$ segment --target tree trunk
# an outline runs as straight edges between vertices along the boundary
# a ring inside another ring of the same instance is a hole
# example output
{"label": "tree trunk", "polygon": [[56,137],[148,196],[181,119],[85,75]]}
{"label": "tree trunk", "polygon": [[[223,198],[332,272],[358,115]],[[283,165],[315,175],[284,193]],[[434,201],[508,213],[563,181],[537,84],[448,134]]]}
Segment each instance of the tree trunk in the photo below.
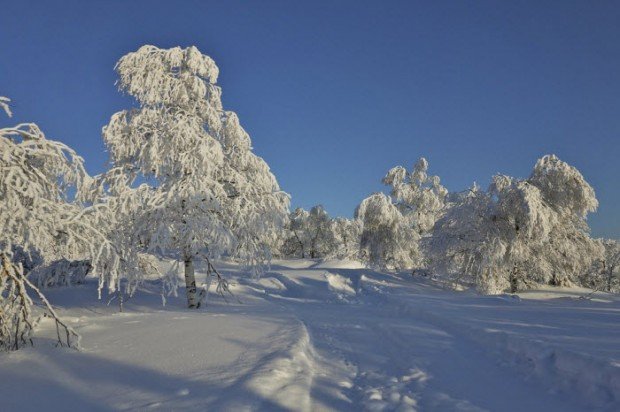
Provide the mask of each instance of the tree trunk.
{"label": "tree trunk", "polygon": [[[121,290],[118,291],[119,307],[119,312],[123,313],[123,303],[124,305],[123,298],[123,294]],[[119,286],[120,288],[120,285]]]}
{"label": "tree trunk", "polygon": [[606,274],[607,274],[607,292],[611,292],[611,285],[613,272],[613,268],[612,267],[608,268],[610,269],[608,272],[607,267],[606,260],[602,260],[602,272]]}
{"label": "tree trunk", "polygon": [[185,273],[186,292],[187,296],[188,308],[198,308],[196,281],[195,280],[194,268],[193,259],[186,257],[184,261]]}
{"label": "tree trunk", "polygon": [[517,279],[518,270],[516,266],[515,266],[512,271],[511,271],[509,280],[510,286],[510,293],[514,294],[518,292],[518,277]]}
{"label": "tree trunk", "polygon": [[304,259],[306,257],[304,245],[300,238],[299,237],[296,231],[293,231],[294,234],[300,246],[301,252],[301,258]]}

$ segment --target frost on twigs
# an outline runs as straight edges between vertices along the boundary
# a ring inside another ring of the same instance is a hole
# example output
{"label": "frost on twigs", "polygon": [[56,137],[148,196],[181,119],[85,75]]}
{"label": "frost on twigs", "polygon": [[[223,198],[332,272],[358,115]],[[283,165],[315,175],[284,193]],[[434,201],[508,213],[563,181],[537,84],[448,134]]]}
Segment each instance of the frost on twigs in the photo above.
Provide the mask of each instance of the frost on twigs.
{"label": "frost on twigs", "polygon": [[0,259],[0,350],[16,350],[25,345],[33,345],[32,336],[35,328],[40,319],[33,314],[33,302],[28,293],[28,289],[34,293],[43,306],[43,316],[51,318],[55,323],[57,335],[57,346],[64,346],[80,349],[80,335],[59,317],[52,306],[39,289],[24,276],[22,268],[12,263],[10,257],[7,253],[1,253]]}
{"label": "frost on twigs", "polygon": [[2,108],[5,112],[8,117],[12,117],[12,113],[9,105],[10,99],[6,97],[0,96],[0,108]]}
{"label": "frost on twigs", "polygon": [[220,272],[214,266],[208,256],[203,256],[207,264],[207,281],[208,283],[206,289],[204,289],[204,301],[206,302],[208,292],[210,287],[211,281],[211,276],[216,276],[216,293],[220,295],[228,303],[227,295],[235,299],[238,303],[242,303],[240,299],[232,292],[230,282],[222,276]]}

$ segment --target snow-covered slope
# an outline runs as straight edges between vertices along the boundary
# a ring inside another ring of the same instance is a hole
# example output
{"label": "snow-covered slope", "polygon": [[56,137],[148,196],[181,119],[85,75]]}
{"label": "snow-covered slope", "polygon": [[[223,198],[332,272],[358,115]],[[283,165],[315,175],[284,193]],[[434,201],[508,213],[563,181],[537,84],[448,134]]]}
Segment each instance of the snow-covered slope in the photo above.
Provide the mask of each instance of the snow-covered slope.
{"label": "snow-covered slope", "polygon": [[0,354],[0,396],[3,410],[453,410],[532,411],[619,410],[620,398],[620,298],[599,293],[588,300],[578,298],[587,291],[550,289],[509,296],[482,297],[466,292],[456,293],[439,289],[431,280],[377,273],[350,262],[278,261],[261,280],[248,280],[234,264],[219,264],[235,284],[233,290],[243,303],[228,302],[212,295],[206,310],[188,311],[181,297],[168,300],[168,305],[162,308],[157,283],[147,285],[141,293],[126,303],[124,314],[96,298],[95,284],[48,291],[48,297],[83,336],[83,352],[53,347],[53,325],[42,322],[34,348]]}

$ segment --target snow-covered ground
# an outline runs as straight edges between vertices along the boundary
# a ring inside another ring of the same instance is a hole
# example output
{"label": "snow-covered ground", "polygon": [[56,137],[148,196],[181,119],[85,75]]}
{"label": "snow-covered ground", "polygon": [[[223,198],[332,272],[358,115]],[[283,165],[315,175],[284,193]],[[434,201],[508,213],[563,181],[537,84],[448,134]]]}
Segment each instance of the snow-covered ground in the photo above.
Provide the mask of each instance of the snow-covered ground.
{"label": "snow-covered ground", "polygon": [[233,265],[222,263],[223,272],[235,282],[233,289],[241,303],[211,295],[208,307],[197,311],[185,310],[182,293],[162,307],[157,283],[150,284],[126,304],[124,313],[96,298],[96,283],[46,291],[50,300],[83,336],[81,352],[53,346],[53,324],[42,322],[33,348],[0,354],[0,396],[3,410],[277,410],[354,410],[533,411],[620,410],[620,297],[599,293],[582,300],[587,290],[550,288],[511,296],[481,297],[468,292],[453,292],[440,289],[432,280],[383,274],[364,269],[355,262],[275,261],[271,271],[258,281],[248,279]]}

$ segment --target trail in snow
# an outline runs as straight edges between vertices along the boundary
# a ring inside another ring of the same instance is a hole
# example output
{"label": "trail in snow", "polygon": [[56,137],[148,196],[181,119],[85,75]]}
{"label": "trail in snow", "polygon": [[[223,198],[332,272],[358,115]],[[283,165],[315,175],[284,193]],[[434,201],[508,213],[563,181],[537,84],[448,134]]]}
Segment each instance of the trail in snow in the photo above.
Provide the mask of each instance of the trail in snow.
{"label": "trail in snow", "polygon": [[222,270],[236,283],[234,290],[243,303],[226,303],[214,296],[205,311],[184,310],[184,298],[171,298],[167,307],[161,307],[157,284],[149,286],[127,304],[125,314],[94,300],[94,284],[48,291],[51,300],[83,336],[85,349],[82,353],[52,347],[53,325],[43,323],[34,348],[0,356],[0,397],[6,410],[206,410],[334,410],[531,411],[618,410],[620,393],[620,330],[620,301],[601,293],[594,302],[569,298],[575,290],[552,290],[522,295],[522,300],[507,296],[483,297],[441,290],[428,280],[386,275],[363,269],[351,262],[277,261],[271,272],[258,281],[246,279],[236,265],[221,263]]}
{"label": "trail in snow", "polygon": [[[482,347],[466,337],[455,334],[425,317],[411,316],[401,302],[386,290],[381,293],[381,283],[351,272],[346,276],[312,270],[302,271],[279,270],[279,274],[298,284],[290,290],[281,290],[279,294],[272,291],[268,296],[291,310],[308,328],[318,355],[323,357],[322,367],[325,380],[331,380],[331,384],[323,383],[323,387],[340,387],[350,403],[350,407],[377,410],[535,410],[578,410],[571,398],[555,396],[535,382],[527,382],[507,366],[503,366]],[[299,296],[299,290],[310,290],[308,286],[322,277],[326,278],[326,291],[332,292],[332,300],[322,304],[310,304]],[[329,370],[334,365],[345,366],[349,376],[344,377]],[[330,408],[329,404],[323,403],[320,391],[315,390],[313,398],[319,406]],[[350,291],[356,282],[359,293],[354,304],[342,304],[355,300]]]}

